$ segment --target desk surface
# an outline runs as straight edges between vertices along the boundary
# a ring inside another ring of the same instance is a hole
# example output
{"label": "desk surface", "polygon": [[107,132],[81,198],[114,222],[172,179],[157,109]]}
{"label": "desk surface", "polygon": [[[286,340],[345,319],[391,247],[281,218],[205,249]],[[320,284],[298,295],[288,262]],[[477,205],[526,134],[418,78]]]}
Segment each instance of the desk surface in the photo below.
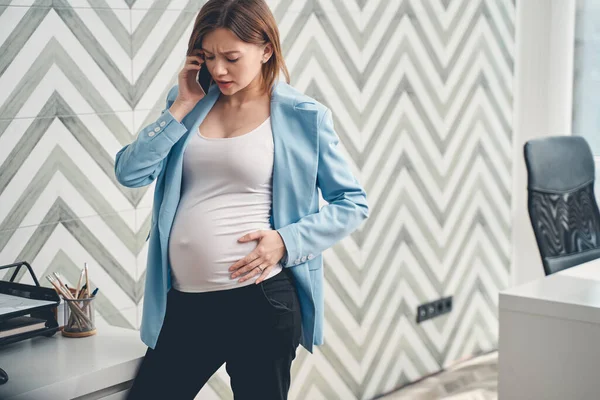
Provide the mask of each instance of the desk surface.
{"label": "desk surface", "polygon": [[561,276],[569,276],[588,280],[592,280],[600,282],[600,259],[597,259],[559,272],[558,274]]}
{"label": "desk surface", "polygon": [[[106,325],[97,327],[98,334],[84,338],[65,338],[58,332],[52,337],[37,337],[8,345],[0,348],[0,365],[9,375],[8,383],[0,386],[0,399],[18,398],[73,398],[105,388],[107,383],[130,380],[141,358],[146,353],[146,348],[139,336],[139,331]],[[43,397],[51,394],[58,397]]]}
{"label": "desk surface", "polygon": [[509,311],[526,312],[560,318],[577,320],[587,322],[600,323],[600,259],[597,259],[513,288],[500,292],[500,309]]}

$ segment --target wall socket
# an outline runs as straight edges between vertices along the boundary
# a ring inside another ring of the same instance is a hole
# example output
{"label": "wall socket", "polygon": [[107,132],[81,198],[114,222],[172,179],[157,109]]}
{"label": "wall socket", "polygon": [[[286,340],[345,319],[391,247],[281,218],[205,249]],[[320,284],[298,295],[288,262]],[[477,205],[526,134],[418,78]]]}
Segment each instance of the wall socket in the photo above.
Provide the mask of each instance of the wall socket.
{"label": "wall socket", "polygon": [[452,310],[452,304],[453,300],[452,296],[444,298],[432,302],[423,304],[417,307],[417,317],[416,322],[420,323],[426,320],[448,313]]}

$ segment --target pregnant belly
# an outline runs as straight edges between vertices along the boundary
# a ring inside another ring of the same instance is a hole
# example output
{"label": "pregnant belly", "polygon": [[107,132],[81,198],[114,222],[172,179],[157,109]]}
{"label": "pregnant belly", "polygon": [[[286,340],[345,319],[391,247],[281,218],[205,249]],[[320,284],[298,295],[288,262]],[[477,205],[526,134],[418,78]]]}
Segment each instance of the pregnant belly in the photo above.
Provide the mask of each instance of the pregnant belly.
{"label": "pregnant belly", "polygon": [[258,243],[256,240],[248,242],[238,242],[239,238],[248,233],[258,230],[271,229],[268,222],[246,221],[237,218],[225,219],[227,218],[216,219],[205,214],[177,213],[169,239],[169,256],[173,274],[178,281],[194,282],[195,285],[234,282],[239,278],[231,279],[228,269],[232,264],[245,257],[255,249]]}

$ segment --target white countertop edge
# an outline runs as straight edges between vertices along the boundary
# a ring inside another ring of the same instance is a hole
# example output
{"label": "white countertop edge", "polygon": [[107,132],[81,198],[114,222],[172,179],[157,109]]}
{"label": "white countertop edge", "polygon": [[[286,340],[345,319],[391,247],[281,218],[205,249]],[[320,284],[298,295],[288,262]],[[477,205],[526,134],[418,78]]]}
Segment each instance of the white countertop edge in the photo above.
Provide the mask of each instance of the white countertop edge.
{"label": "white countertop edge", "polygon": [[593,307],[581,305],[560,303],[542,299],[526,299],[526,304],[523,303],[523,298],[504,295],[500,294],[500,311],[507,311],[518,312],[563,319],[589,323],[600,324],[600,309]]}
{"label": "white countertop edge", "polygon": [[578,278],[564,275],[556,274],[499,292],[499,310],[520,312],[591,323],[600,324],[600,282],[596,280]]}
{"label": "white countertop edge", "polygon": [[[98,334],[84,338],[64,338],[59,331],[51,338],[38,337],[0,347],[0,367],[4,368],[9,375],[9,381],[0,387],[0,398],[14,400],[37,399],[46,400],[50,398],[63,399],[83,396],[133,380],[139,364],[145,355],[147,348],[139,338],[139,331],[109,325],[97,324]],[[64,364],[69,352],[87,354],[90,362],[83,362],[80,368],[69,368],[61,370],[60,363]],[[35,363],[35,371],[30,374],[21,365],[11,369],[10,363],[22,357],[30,361],[39,354],[44,358]],[[62,358],[58,363],[53,362],[51,357],[55,357],[58,351]],[[46,374],[39,374],[47,368],[52,368]]]}
{"label": "white countertop edge", "polygon": [[106,388],[106,382],[111,382],[111,386],[117,385],[134,379],[139,364],[143,357],[137,359],[133,359],[129,361],[112,365],[100,371],[96,371],[44,386],[31,391],[7,398],[6,400],[20,400],[43,399],[68,399],[86,395],[90,395],[94,392],[102,390]]}

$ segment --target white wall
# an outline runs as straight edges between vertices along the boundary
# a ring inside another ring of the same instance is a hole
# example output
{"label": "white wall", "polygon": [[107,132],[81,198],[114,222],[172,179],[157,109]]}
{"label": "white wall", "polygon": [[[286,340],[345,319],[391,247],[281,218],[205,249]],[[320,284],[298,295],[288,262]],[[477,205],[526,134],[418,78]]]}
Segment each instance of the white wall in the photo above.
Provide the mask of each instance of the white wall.
{"label": "white wall", "polygon": [[511,279],[513,285],[520,284],[544,276],[543,268],[527,210],[527,177],[523,154],[524,143],[529,139],[551,135],[571,135],[575,6],[575,0],[525,0],[516,2],[516,17],[515,82],[513,164],[512,232],[513,248]]}

